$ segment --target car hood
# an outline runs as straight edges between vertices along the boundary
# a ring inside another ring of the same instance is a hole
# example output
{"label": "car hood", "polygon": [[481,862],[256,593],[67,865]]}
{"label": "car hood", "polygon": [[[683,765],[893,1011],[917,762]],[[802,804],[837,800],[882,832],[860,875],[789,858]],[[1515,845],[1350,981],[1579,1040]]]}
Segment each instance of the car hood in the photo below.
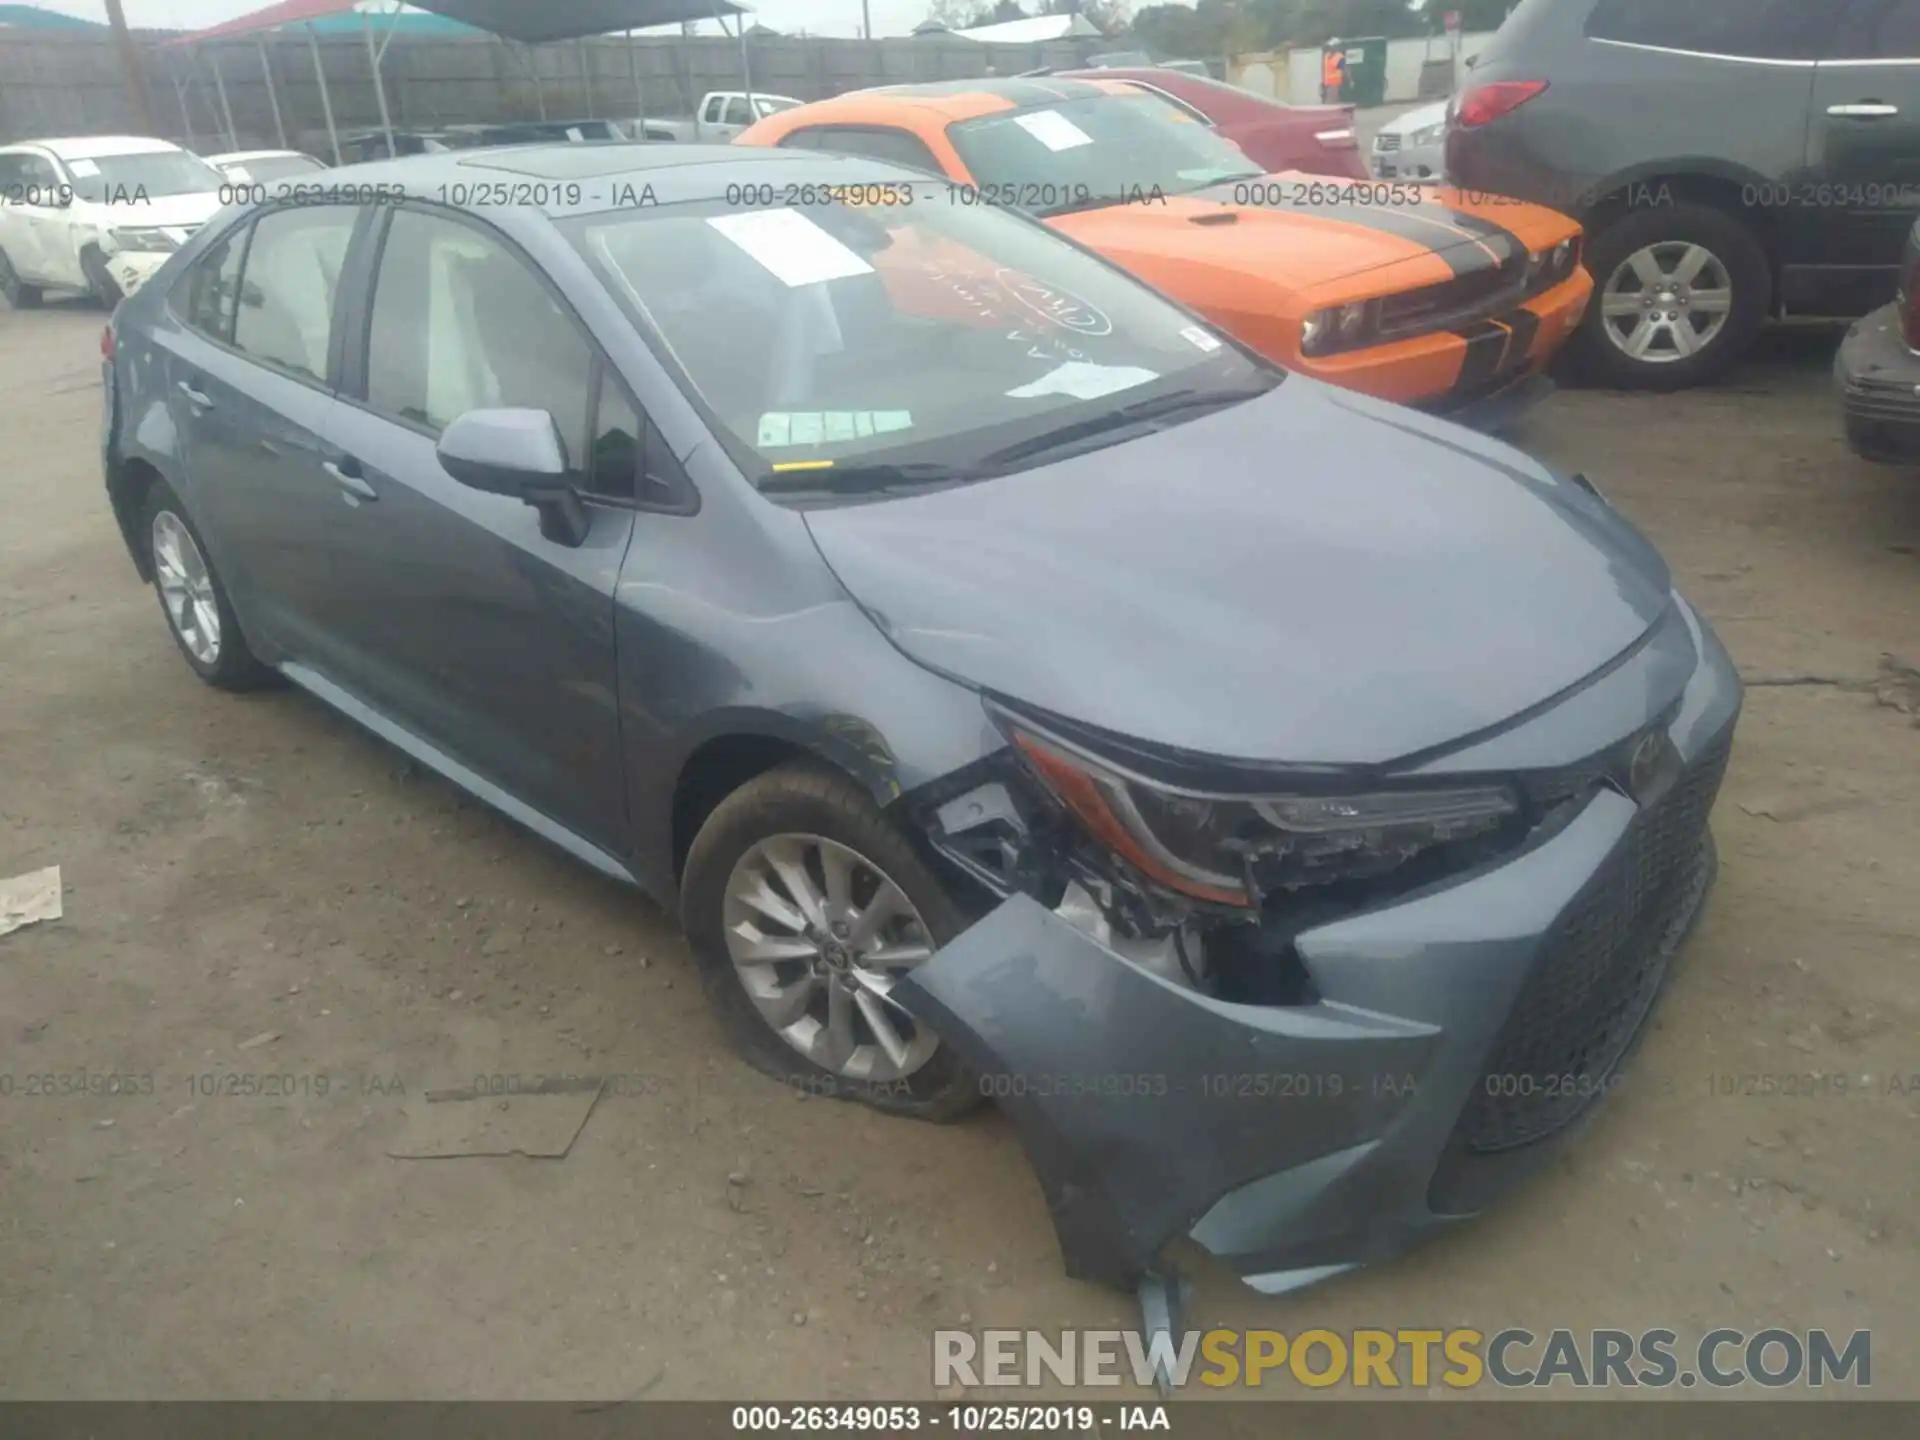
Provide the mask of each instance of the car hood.
{"label": "car hood", "polygon": [[103,228],[136,227],[177,228],[198,226],[209,220],[224,207],[217,191],[208,191],[141,199],[125,199],[91,206],[91,218]]}
{"label": "car hood", "polygon": [[[1390,288],[1412,288],[1490,269],[1524,254],[1527,247],[1506,221],[1446,202],[1457,197],[1436,187],[1401,187],[1433,194],[1389,196],[1393,203],[1367,203],[1374,187],[1334,177],[1286,171],[1178,196],[1129,198],[1126,203],[1049,218],[1048,225],[1189,302],[1199,293],[1244,294],[1248,285],[1297,293],[1388,266],[1401,267],[1390,279]],[[1553,226],[1555,242],[1575,229],[1564,221]]]}
{"label": "car hood", "polygon": [[807,522],[828,565],[899,649],[921,664],[993,694],[1149,743],[1231,759],[1300,764],[1382,764],[1480,734],[1574,687],[1640,641],[1671,602],[1666,565],[1630,525],[1572,481],[1559,479],[1511,448],[1447,423],[1294,375],[1267,396],[1206,418],[1026,472],[924,495],[807,511]]}
{"label": "car hood", "polygon": [[1389,133],[1404,135],[1445,123],[1449,102],[1443,101],[1408,112],[1380,126],[1378,133]]}

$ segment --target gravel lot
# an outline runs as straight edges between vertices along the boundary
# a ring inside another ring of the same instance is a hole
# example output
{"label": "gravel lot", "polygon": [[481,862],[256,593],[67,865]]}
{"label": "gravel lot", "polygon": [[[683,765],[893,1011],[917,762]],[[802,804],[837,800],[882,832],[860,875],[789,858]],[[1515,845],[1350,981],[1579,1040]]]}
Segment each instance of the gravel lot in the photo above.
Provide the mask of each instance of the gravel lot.
{"label": "gravel lot", "polygon": [[[930,1397],[928,1332],[937,1325],[1132,1326],[1132,1302],[1064,1280],[1041,1199],[1010,1132],[993,1116],[938,1130],[790,1094],[734,1063],[707,1015],[681,944],[664,917],[431,778],[297,692],[225,697],[193,679],[128,562],[105,501],[98,465],[97,313],[77,304],[0,317],[0,876],[62,865],[66,915],[0,942],[0,1288],[0,1397]],[[1261,1326],[1769,1327],[1874,1328],[1876,1394],[1919,1396],[1920,956],[1920,691],[1880,680],[1883,654],[1920,662],[1920,477],[1857,463],[1842,446],[1827,372],[1836,336],[1824,330],[1779,333],[1727,389],[1668,398],[1563,392],[1514,438],[1553,463],[1585,470],[1652,535],[1752,680],[1748,710],[1717,820],[1723,876],[1630,1082],[1559,1165],[1489,1217],[1406,1259],[1298,1298],[1265,1302],[1216,1272],[1199,1275],[1192,1322]],[[599,1103],[565,1160],[388,1158],[425,1089],[557,1069],[628,1077]],[[151,1075],[152,1094],[28,1095],[30,1074]],[[293,1075],[293,1097],[207,1094],[196,1075]],[[1798,1093],[1746,1094],[1740,1077],[1767,1077]]]}

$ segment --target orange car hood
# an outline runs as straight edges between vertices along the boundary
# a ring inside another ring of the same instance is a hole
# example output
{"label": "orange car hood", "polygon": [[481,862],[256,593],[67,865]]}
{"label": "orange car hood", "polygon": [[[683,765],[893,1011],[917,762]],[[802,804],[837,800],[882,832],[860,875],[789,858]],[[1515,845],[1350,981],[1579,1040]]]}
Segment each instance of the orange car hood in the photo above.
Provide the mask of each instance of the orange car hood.
{"label": "orange car hood", "polygon": [[[1191,195],[1143,200],[1054,217],[1046,223],[1101,254],[1192,301],[1202,298],[1195,287],[1222,294],[1255,282],[1263,289],[1302,293],[1389,266],[1405,267],[1383,289],[1429,284],[1500,264],[1527,246],[1506,224],[1434,201],[1413,205],[1285,204],[1295,191],[1326,192],[1344,187],[1323,177],[1285,175],[1225,185]],[[1234,204],[1235,191],[1271,199],[1271,204]],[[1562,221],[1549,244],[1574,232],[1572,221]],[[1527,229],[1541,229],[1537,217]]]}

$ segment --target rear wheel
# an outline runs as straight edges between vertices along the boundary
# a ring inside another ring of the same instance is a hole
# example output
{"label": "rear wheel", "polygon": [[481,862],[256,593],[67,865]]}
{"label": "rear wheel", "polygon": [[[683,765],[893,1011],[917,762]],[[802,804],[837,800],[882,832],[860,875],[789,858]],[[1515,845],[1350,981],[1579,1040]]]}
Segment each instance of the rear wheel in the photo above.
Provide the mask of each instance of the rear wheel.
{"label": "rear wheel", "polygon": [[1745,354],[1760,329],[1771,302],[1770,266],[1764,249],[1745,225],[1711,207],[1682,203],[1635,211],[1599,232],[1590,243],[1587,262],[1597,289],[1579,333],[1578,354],[1588,378],[1625,389],[1676,390],[1716,380]]}
{"label": "rear wheel", "polygon": [[19,277],[4,249],[0,249],[0,294],[4,294],[13,309],[20,310],[40,307],[42,299],[42,288],[27,283]]}
{"label": "rear wheel", "polygon": [[931,1120],[951,1119],[978,1104],[979,1086],[948,1045],[890,997],[892,985],[963,928],[953,902],[905,837],[850,780],[824,769],[797,763],[766,772],[730,795],[709,816],[690,849],[683,876],[681,915],[709,997],[747,1061],[805,1092],[859,1099],[883,1110]]}
{"label": "rear wheel", "polygon": [[224,585],[207,557],[203,542],[176,494],[164,481],[154,481],[148,494],[144,514],[156,591],[172,637],[196,675],[217,688],[241,692],[270,683],[276,674],[253,656],[243,636]]}

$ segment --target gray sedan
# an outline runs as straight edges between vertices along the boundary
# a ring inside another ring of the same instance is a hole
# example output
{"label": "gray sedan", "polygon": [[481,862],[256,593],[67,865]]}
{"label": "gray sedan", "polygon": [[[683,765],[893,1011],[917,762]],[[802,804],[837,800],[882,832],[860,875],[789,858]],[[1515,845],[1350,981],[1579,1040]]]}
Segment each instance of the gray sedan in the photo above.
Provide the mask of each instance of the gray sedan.
{"label": "gray sedan", "polygon": [[789,1085],[936,1120],[992,1098],[1012,1117],[1048,1192],[1071,1273],[1129,1286],[1184,1232],[1270,1292],[1372,1261],[1482,1206],[1547,1155],[1616,1080],[1714,873],[1708,823],[1741,700],[1729,659],[1646,542],[1589,486],[1463,428],[1284,373],[1072,242],[1006,209],[959,203],[921,173],[807,151],[555,146],[430,156],[342,171],[323,202],[224,211],[116,314],[106,339],[104,470],[114,513],[186,664],[225,690],[288,680],[605,874],[677,908],[713,1005],[747,1061]]}

